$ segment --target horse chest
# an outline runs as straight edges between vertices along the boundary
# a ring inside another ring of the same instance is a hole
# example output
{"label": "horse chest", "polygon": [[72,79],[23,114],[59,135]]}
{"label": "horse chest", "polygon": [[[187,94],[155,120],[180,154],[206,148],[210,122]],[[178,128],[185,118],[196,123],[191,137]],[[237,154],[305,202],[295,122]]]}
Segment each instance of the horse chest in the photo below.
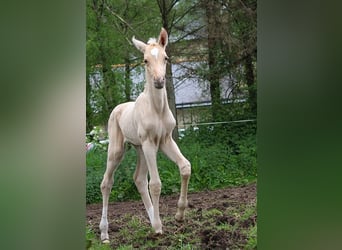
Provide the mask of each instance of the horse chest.
{"label": "horse chest", "polygon": [[160,118],[156,117],[153,119],[148,119],[144,125],[145,128],[148,133],[164,134],[167,133],[165,134],[172,132],[172,131],[175,126],[175,122],[173,117],[171,118]]}
{"label": "horse chest", "polygon": [[143,140],[149,138],[154,140],[155,141],[160,141],[160,140],[164,141],[165,138],[171,134],[173,129],[174,129],[176,123],[174,117],[173,118],[171,111],[171,116],[167,115],[161,116],[146,116],[143,123],[141,123],[141,126],[138,130],[139,137]]}
{"label": "horse chest", "polygon": [[166,131],[167,134],[172,132],[172,131],[174,128],[176,124],[175,118],[173,116],[171,112],[170,111],[170,115],[164,117],[164,119],[162,121],[163,126],[165,131]]}

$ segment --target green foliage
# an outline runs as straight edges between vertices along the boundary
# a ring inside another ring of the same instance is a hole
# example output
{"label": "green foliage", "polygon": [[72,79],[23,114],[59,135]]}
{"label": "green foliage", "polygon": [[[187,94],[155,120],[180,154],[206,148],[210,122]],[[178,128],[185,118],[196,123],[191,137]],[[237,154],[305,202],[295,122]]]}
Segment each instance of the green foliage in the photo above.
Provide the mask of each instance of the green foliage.
{"label": "green foliage", "polygon": [[96,148],[95,148],[87,154],[86,159],[86,166],[87,164],[86,173],[86,202],[89,203],[93,203],[100,202],[102,198],[101,194],[100,185],[104,172],[104,166],[106,162],[106,152],[103,150]]}
{"label": "green foliage", "polygon": [[[120,201],[124,200],[133,199],[137,199],[139,196],[133,181],[133,174],[135,169],[136,159],[136,154],[134,148],[127,150],[124,158],[114,175],[114,184],[110,196],[110,200]],[[100,186],[106,166],[107,155],[106,151],[100,148],[96,148],[87,153],[87,166],[86,189],[86,203],[96,203],[102,201]]]}
{"label": "green foliage", "polygon": [[[141,39],[147,40],[150,34],[156,34],[160,29],[160,19],[158,7],[155,3],[147,0],[137,1],[125,1],[121,0],[111,1],[93,1],[87,0],[87,9],[86,60],[86,74],[87,83],[86,87],[87,93],[86,97],[87,117],[87,133],[95,125],[102,124],[106,124],[110,113],[115,106],[121,102],[129,100],[132,89],[132,81],[129,77],[134,64],[141,61],[141,54],[133,48],[130,42],[133,35]],[[124,64],[125,68],[112,67],[118,64]]]}
{"label": "green foliage", "polygon": [[[87,133],[95,125],[106,124],[110,112],[117,104],[128,100],[130,95],[134,94],[132,82],[132,69],[143,60],[141,53],[134,49],[130,41],[133,35],[146,42],[150,36],[158,33],[162,25],[166,27],[170,33],[168,52],[174,63],[179,59],[192,61],[196,62],[184,74],[200,81],[229,82],[231,89],[224,93],[225,97],[248,98],[256,103],[256,98],[250,98],[251,93],[256,93],[256,83],[252,83],[247,86],[248,72],[253,72],[249,79],[256,80],[256,8],[258,3],[254,0],[241,2],[221,1],[219,5],[220,11],[214,13],[218,34],[213,34],[220,46],[209,46],[208,35],[211,26],[206,14],[210,5],[205,4],[209,1],[157,1],[139,0],[126,1],[122,0],[110,1],[95,1],[87,0],[86,68],[87,90],[86,100],[87,114]],[[243,108],[226,109],[218,104],[221,100],[213,100],[215,109],[212,115],[216,121],[223,120],[227,117],[231,119],[245,115],[245,111],[255,106],[246,102]],[[220,72],[217,79],[211,79],[209,76],[211,67],[217,67],[216,71]],[[247,57],[252,59],[250,70],[245,69]],[[209,52],[215,60],[210,63],[208,59]],[[121,69],[113,66],[118,64],[125,65]],[[216,91],[215,99],[220,98],[220,93]],[[252,115],[256,117],[256,112],[252,108]],[[90,80],[95,75],[97,82]],[[179,84],[178,80],[174,78],[175,83]],[[204,90],[204,86],[199,86]],[[208,88],[209,92],[213,88]],[[225,91],[221,90],[221,95]]]}
{"label": "green foliage", "polygon": [[195,130],[189,129],[182,140],[182,145],[186,145],[183,150],[184,155],[189,155],[188,158],[192,164],[192,176],[190,180],[190,188],[194,190],[211,189],[232,185],[239,185],[250,182],[256,178],[256,142],[255,138],[256,128],[255,124],[225,124],[213,126],[202,126]]}
{"label": "green foliage", "polygon": [[98,240],[98,238],[91,227],[87,227],[86,230],[86,249],[93,250],[109,250],[111,249],[109,245],[103,244]]}
{"label": "green foliage", "polygon": [[252,227],[247,231],[247,236],[248,240],[246,245],[246,249],[257,249],[257,225],[256,225]]}
{"label": "green foliage", "polygon": [[[184,137],[180,140],[178,144],[184,156],[191,162],[192,168],[192,173],[189,185],[189,191],[193,192],[207,189],[212,190],[222,187],[242,185],[253,181],[257,179],[256,142],[256,123],[221,124],[214,126],[202,126],[197,129],[191,128],[185,131]],[[110,198],[113,201],[136,199],[140,198],[132,178],[136,167],[136,154],[135,149],[131,146],[127,145],[125,155],[123,160],[116,171],[114,177],[114,183]],[[87,191],[87,203],[101,202],[100,184],[106,167],[106,159],[107,151],[100,147],[96,147],[87,153],[87,181],[86,185]],[[178,166],[161,153],[158,153],[158,165],[160,177],[162,181],[162,195],[175,193],[179,193],[181,180],[179,172]]]}

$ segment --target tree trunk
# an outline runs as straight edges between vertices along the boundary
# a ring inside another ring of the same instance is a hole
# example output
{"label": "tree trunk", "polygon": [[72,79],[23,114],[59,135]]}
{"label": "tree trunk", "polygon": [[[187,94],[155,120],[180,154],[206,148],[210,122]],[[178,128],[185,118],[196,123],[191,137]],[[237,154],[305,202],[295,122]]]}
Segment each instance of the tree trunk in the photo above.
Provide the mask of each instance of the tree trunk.
{"label": "tree trunk", "polygon": [[172,64],[170,63],[168,63],[166,69],[166,86],[168,102],[170,109],[176,120],[176,126],[173,132],[172,136],[175,141],[179,140],[178,139],[179,134],[178,133],[178,125],[176,109],[175,97],[175,93],[174,89],[172,73]]}
{"label": "tree trunk", "polygon": [[[178,131],[178,125],[176,109],[175,98],[175,94],[173,82],[172,68],[172,64],[168,62],[166,69],[166,87],[169,107],[176,121],[176,126],[174,130],[173,131],[172,136],[175,141],[178,141],[179,134]],[[170,33],[171,29],[172,21],[169,23],[170,14],[172,9],[170,6],[173,5],[173,1],[161,0],[157,0],[157,3],[159,7],[162,20],[162,25],[167,31],[170,38]],[[166,47],[166,51],[167,55],[171,58],[171,54],[170,44]]]}
{"label": "tree trunk", "polygon": [[248,54],[245,61],[246,78],[246,82],[248,86],[248,91],[249,95],[248,99],[250,107],[250,110],[254,116],[255,115],[257,114],[257,91],[254,81],[255,77],[254,76],[254,69],[252,61],[252,56],[249,54]]}
{"label": "tree trunk", "polygon": [[130,70],[130,62],[128,56],[129,55],[126,55],[125,62],[125,80],[124,78],[125,84],[125,90],[124,88],[125,96],[125,101],[130,101],[131,97],[131,87]]}
{"label": "tree trunk", "polygon": [[87,65],[87,67],[86,72],[87,70],[86,77],[86,133],[88,133],[92,130],[94,125],[93,122],[93,116],[92,118],[93,111],[90,104],[91,100],[90,101],[91,97],[90,95],[91,91],[90,78],[89,80],[90,74],[90,66]]}
{"label": "tree trunk", "polygon": [[212,106],[212,117],[213,121],[217,121],[221,120],[220,111],[222,107],[221,103],[220,90],[220,76],[221,78],[219,63],[219,59],[221,52],[221,34],[219,22],[218,20],[220,11],[220,7],[219,3],[215,0],[210,0],[205,2],[205,6],[207,18],[208,26],[208,59],[209,71],[208,78],[210,86],[210,91]]}

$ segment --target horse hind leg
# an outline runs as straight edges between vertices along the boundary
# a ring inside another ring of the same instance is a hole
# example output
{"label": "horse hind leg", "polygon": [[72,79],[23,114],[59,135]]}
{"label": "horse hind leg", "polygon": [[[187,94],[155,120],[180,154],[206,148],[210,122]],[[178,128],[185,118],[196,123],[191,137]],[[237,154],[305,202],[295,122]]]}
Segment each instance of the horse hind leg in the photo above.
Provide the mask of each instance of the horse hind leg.
{"label": "horse hind leg", "polygon": [[99,226],[101,233],[101,241],[104,243],[109,243],[108,226],[108,222],[107,217],[109,196],[114,182],[114,178],[113,177],[114,173],[117,168],[123,157],[124,151],[124,140],[123,135],[119,127],[116,119],[114,115],[112,114],[108,124],[109,140],[106,170],[104,174],[103,179],[101,183],[101,189],[103,204],[101,221]]}
{"label": "horse hind leg", "polygon": [[149,193],[148,188],[148,178],[147,180],[148,169],[143,151],[142,150],[141,146],[137,146],[136,148],[137,152],[137,164],[133,179],[134,179],[135,184],[140,194],[149,218],[151,224],[153,223],[154,215],[154,211]]}
{"label": "horse hind leg", "polygon": [[162,151],[167,157],[178,165],[180,171],[181,179],[181,186],[180,195],[179,199],[177,203],[177,211],[175,217],[176,221],[183,221],[184,219],[185,209],[188,205],[187,195],[188,189],[189,180],[191,175],[191,165],[189,161],[183,156],[179,149],[177,145],[171,137],[168,141],[160,146]]}

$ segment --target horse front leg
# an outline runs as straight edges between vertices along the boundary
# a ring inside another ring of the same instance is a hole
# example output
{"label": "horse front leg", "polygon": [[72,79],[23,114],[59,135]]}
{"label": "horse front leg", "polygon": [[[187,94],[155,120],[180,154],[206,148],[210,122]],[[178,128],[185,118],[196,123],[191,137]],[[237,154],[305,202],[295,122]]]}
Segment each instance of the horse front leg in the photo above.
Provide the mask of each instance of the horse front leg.
{"label": "horse front leg", "polygon": [[[159,201],[161,190],[161,183],[158,171],[156,159],[157,152],[158,148],[152,141],[147,139],[142,144],[142,148],[145,158],[149,173],[150,177],[149,186],[150,195],[152,200],[153,212],[152,220],[151,222],[152,226],[156,233],[161,234],[162,234],[162,224],[160,219],[159,210]],[[151,211],[147,211],[150,212],[151,214]]]}
{"label": "horse front leg", "polygon": [[160,148],[165,155],[171,160],[176,163],[179,168],[181,176],[181,187],[180,196],[177,205],[177,211],[175,217],[177,221],[181,221],[185,219],[184,218],[185,209],[188,205],[187,195],[188,189],[188,185],[191,174],[191,165],[189,161],[183,156],[174,140],[169,136],[164,143],[160,145]]}

